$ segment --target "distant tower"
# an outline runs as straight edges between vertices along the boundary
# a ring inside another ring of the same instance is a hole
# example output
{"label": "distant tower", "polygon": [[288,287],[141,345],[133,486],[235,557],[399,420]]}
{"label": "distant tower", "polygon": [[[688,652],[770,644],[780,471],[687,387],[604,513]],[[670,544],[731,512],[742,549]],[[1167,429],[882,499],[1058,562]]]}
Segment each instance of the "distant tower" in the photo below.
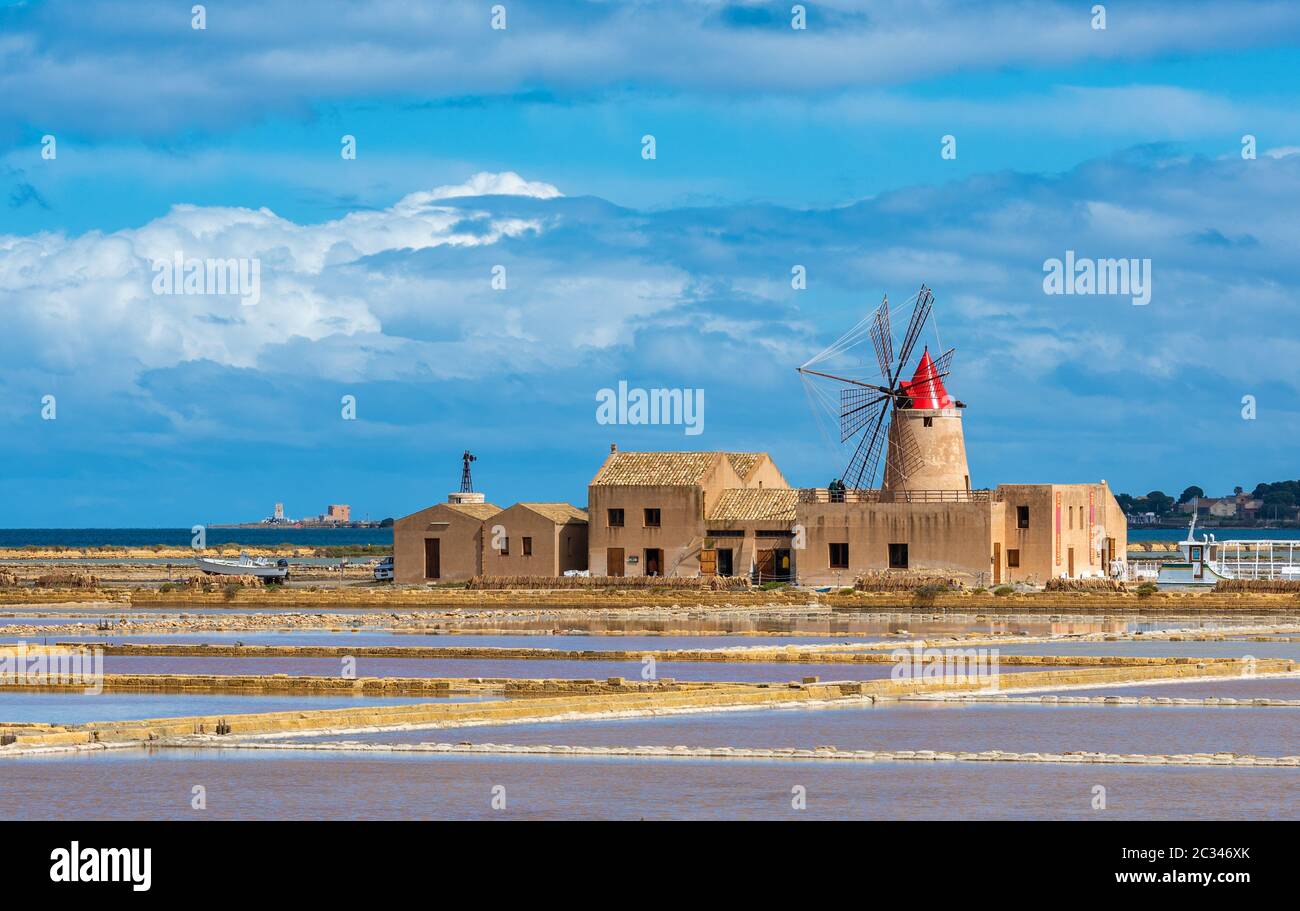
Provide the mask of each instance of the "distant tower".
{"label": "distant tower", "polygon": [[911,381],[901,385],[907,399],[898,403],[888,433],[888,445],[882,491],[970,491],[969,471],[964,442],[961,405],[950,396],[932,359],[926,349]]}
{"label": "distant tower", "polygon": [[467,450],[463,452],[462,460],[463,464],[460,487],[459,491],[448,495],[448,503],[473,504],[486,502],[484,493],[473,492],[470,463],[477,460],[475,456]]}
{"label": "distant tower", "polygon": [[284,507],[283,503],[275,503],[273,515],[276,521],[284,521],[285,516],[284,513]]}

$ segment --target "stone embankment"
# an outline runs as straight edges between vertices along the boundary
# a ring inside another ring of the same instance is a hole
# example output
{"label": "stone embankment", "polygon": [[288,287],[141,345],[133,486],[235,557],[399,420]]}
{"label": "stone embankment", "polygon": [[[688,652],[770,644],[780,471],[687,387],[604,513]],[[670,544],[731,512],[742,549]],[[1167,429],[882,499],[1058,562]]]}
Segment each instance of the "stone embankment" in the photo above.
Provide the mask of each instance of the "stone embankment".
{"label": "stone embankment", "polygon": [[[352,607],[415,608],[559,608],[602,610],[655,607],[673,610],[692,610],[709,607],[748,610],[797,606],[847,612],[957,612],[989,614],[1018,614],[1067,613],[1102,615],[1115,610],[1144,615],[1189,614],[1300,613],[1300,597],[1293,593],[1225,592],[1056,592],[1028,591],[999,596],[987,591],[818,593],[813,591],[786,589],[742,592],[661,589],[535,590],[477,590],[385,585],[359,582],[325,587],[272,586],[228,591],[161,591],[159,586],[104,586],[94,589],[36,589],[25,587],[0,589],[0,603],[75,603],[91,599],[140,605],[245,606],[292,608]],[[102,576],[111,570],[99,565],[96,569]]]}
{"label": "stone embankment", "polygon": [[1073,696],[1046,695],[1037,697],[984,694],[969,694],[961,695],[942,694],[903,697],[903,701],[993,702],[998,704],[1087,705],[1231,707],[1273,707],[1300,708],[1300,699],[1291,700],[1267,698],[1238,699],[1229,697],[1216,697],[1194,698],[1169,697]]}
{"label": "stone embankment", "polygon": [[1258,767],[1300,767],[1300,756],[1271,757],[1231,753],[1159,754],[1118,754],[1089,751],[1043,752],[907,750],[883,751],[859,750],[840,750],[833,746],[821,746],[811,749],[787,748],[764,749],[758,748],[667,746],[572,746],[568,745],[469,743],[370,744],[345,741],[306,744],[251,741],[224,745],[230,748],[264,750],[295,750],[304,749],[326,751],[569,756],[591,757],[628,757],[648,759],[681,759],[864,762],[868,763],[910,761],[933,762],[1007,762]]}

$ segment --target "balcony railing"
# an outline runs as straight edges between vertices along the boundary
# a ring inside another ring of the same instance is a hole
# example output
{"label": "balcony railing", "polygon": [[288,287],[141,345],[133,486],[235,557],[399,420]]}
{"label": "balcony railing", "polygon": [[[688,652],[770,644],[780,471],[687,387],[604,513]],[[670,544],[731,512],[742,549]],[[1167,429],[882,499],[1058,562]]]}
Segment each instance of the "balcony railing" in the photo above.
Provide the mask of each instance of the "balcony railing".
{"label": "balcony railing", "polygon": [[908,490],[884,491],[877,489],[855,489],[805,488],[798,491],[798,503],[953,503],[990,502],[992,492],[988,490]]}

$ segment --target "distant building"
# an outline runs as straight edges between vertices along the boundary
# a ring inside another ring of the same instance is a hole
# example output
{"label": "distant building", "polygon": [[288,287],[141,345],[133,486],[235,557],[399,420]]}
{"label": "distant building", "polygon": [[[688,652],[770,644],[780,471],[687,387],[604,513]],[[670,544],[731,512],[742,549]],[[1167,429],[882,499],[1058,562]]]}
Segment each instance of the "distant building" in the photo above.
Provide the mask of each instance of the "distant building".
{"label": "distant building", "polygon": [[338,523],[345,524],[350,522],[350,506],[345,504],[332,504],[327,507],[327,512],[320,517],[320,522],[331,523]]}
{"label": "distant building", "polygon": [[1213,501],[1209,506],[1208,515],[1219,518],[1235,518],[1239,515],[1240,501],[1234,497],[1225,497]]}
{"label": "distant building", "polygon": [[274,506],[272,521],[281,522],[285,521],[284,505],[282,502],[278,502]]}

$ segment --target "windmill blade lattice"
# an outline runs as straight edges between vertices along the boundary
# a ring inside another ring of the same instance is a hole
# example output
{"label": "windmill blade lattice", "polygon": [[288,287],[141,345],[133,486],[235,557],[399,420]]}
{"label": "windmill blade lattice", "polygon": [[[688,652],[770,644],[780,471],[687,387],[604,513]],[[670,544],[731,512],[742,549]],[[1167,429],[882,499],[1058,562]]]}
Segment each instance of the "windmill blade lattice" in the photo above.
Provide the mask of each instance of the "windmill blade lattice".
{"label": "windmill blade lattice", "polygon": [[858,387],[841,389],[840,430],[840,443],[845,442],[863,428],[875,421],[880,410],[886,407],[891,399],[889,395],[883,395],[874,390]]}

